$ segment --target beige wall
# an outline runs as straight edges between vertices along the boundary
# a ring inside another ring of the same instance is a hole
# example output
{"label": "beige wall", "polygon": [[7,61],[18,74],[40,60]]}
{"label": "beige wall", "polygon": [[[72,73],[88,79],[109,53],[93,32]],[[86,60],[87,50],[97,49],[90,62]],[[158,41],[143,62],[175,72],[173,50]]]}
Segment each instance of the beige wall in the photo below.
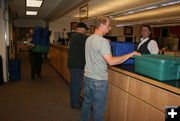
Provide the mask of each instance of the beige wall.
{"label": "beige wall", "polygon": [[[70,28],[70,23],[72,22],[79,21],[79,7],[70,12],[65,15],[63,19],[63,17],[58,19],[58,20],[50,22],[49,25],[49,29],[52,31],[51,40],[52,43],[52,40],[55,40],[53,39],[57,37],[54,37],[54,31],[55,32],[62,32],[63,27],[64,28],[66,29],[65,33],[71,31]],[[116,36],[118,37],[118,41],[124,41],[125,39],[124,30],[124,26],[118,27],[117,26],[118,24],[122,24],[115,21],[111,21],[111,25],[112,29],[110,37],[111,36]],[[133,35],[130,35],[130,37],[133,37],[133,41],[138,41],[140,37],[140,25],[134,25],[130,26],[133,27]],[[89,20],[85,21],[85,22],[90,29],[91,24],[92,25],[94,25],[94,19]],[[93,7],[93,3],[95,2],[89,1],[88,4],[89,10]],[[70,19],[70,18],[68,17],[72,16],[75,17]],[[87,33],[90,34],[90,32]]]}
{"label": "beige wall", "polygon": [[[51,43],[55,38],[56,40],[56,33],[58,33],[58,31],[61,36],[62,36],[63,29],[65,28],[64,35],[65,38],[67,38],[67,34],[66,33],[71,31],[71,22],[78,22],[78,20],[76,19],[70,18],[72,19],[66,18],[61,18],[57,20],[49,23],[49,28],[52,32],[50,40],[51,40]],[[117,26],[118,23],[117,23],[113,21],[111,21],[111,26],[112,28],[110,37],[111,36],[116,36],[118,37],[118,41],[124,41],[125,39],[124,30],[124,26],[118,27]],[[140,25],[134,25],[130,27],[133,27],[133,35],[129,35],[127,36],[133,37],[133,41],[135,41],[135,37],[137,42],[138,41],[140,37]],[[94,25],[94,21],[88,21],[90,22],[85,22],[90,29],[91,24],[92,25]],[[89,35],[89,32],[88,33]]]}
{"label": "beige wall", "polygon": [[8,44],[5,44],[5,22],[3,18],[3,11],[5,6],[4,5],[4,0],[1,0],[0,3],[1,1],[0,5],[1,3],[0,10],[0,55],[2,56],[3,70],[3,77],[5,82],[7,82],[8,81],[7,76],[7,72],[6,74],[7,70],[7,63],[6,65],[7,61],[7,57],[6,59],[7,52],[6,51],[6,45]]}
{"label": "beige wall", "polygon": [[[70,32],[71,30],[71,22],[78,22],[78,20],[77,19],[69,18],[60,18],[57,20],[49,23],[49,30],[53,32],[52,33],[50,39],[51,43],[54,39],[54,33],[58,33],[57,32],[61,34],[61,38],[64,31],[64,37],[67,38],[67,32]],[[65,30],[66,31],[63,30],[64,28]]]}
{"label": "beige wall", "polygon": [[[109,36],[117,36],[118,41],[124,41],[125,39],[124,30],[124,26],[120,26],[118,27],[117,25],[121,24],[115,21],[112,21],[111,19],[111,26],[112,30],[111,31],[111,35]],[[142,25],[134,25],[130,27],[133,27],[133,35],[127,35],[134,38],[133,39],[134,41],[138,41],[140,37],[140,26]],[[91,22],[86,22],[87,26],[90,27],[92,25],[94,25],[94,21],[89,21]]]}
{"label": "beige wall", "polygon": [[1,3],[0,14],[0,27],[1,25],[0,30],[0,46],[1,50],[0,48],[0,54],[1,56],[4,55],[4,50],[3,52],[4,48],[4,26],[3,13],[3,7],[4,7],[2,3],[4,2],[2,1],[0,1],[1,2],[0,5]]}
{"label": "beige wall", "polygon": [[30,19],[32,20],[22,19],[18,19],[14,21],[14,26],[17,27],[22,27],[27,28],[25,27],[29,28],[27,27],[31,28],[36,26],[40,26],[41,27],[46,28],[46,21],[42,20],[34,20]]}

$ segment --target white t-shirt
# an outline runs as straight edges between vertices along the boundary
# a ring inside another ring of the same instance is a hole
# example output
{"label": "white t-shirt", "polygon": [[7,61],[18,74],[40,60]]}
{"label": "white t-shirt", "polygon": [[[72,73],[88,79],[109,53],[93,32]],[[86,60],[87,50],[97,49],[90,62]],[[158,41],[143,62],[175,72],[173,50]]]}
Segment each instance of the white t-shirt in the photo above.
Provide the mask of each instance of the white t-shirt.
{"label": "white t-shirt", "polygon": [[93,34],[86,40],[85,49],[85,57],[86,61],[85,70],[85,76],[98,80],[106,80],[108,79],[107,68],[107,64],[103,57],[104,55],[111,54],[110,44],[109,44],[108,40],[99,35],[95,34]]}

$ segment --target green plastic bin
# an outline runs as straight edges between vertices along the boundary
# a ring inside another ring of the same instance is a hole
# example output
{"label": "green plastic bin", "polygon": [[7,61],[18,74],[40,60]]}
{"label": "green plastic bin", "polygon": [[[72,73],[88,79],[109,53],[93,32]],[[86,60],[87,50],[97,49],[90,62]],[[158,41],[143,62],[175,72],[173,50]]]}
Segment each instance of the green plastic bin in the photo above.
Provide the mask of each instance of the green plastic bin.
{"label": "green plastic bin", "polygon": [[150,54],[146,55],[147,54],[140,56],[135,56],[135,72],[139,73],[158,80],[160,81],[173,80],[179,80],[180,78],[180,59],[179,57],[175,57],[162,55],[156,55]]}
{"label": "green plastic bin", "polygon": [[49,47],[45,46],[37,45],[36,46],[32,48],[32,52],[39,52],[44,53],[48,53]]}

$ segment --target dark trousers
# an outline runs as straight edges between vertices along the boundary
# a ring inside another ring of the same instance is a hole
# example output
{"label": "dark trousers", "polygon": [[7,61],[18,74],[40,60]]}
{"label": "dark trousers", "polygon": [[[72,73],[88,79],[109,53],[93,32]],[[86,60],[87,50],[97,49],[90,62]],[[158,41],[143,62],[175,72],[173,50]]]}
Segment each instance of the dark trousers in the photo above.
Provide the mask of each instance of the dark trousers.
{"label": "dark trousers", "polygon": [[35,78],[36,73],[38,75],[36,76],[41,76],[41,72],[42,64],[43,60],[42,53],[34,52],[30,52],[29,54],[30,58],[31,68],[31,77],[34,78]]}
{"label": "dark trousers", "polygon": [[69,68],[71,77],[70,80],[70,103],[72,107],[76,106],[75,107],[80,105],[81,90],[82,88],[83,74],[83,70],[76,68]]}

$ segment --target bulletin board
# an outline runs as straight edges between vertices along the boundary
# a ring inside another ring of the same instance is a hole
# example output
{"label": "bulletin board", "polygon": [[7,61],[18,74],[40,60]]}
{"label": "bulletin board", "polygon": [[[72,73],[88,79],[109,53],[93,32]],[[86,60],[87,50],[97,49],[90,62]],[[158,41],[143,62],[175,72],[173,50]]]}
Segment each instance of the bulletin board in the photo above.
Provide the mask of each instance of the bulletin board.
{"label": "bulletin board", "polygon": [[124,27],[124,35],[132,35],[133,33],[133,27]]}

